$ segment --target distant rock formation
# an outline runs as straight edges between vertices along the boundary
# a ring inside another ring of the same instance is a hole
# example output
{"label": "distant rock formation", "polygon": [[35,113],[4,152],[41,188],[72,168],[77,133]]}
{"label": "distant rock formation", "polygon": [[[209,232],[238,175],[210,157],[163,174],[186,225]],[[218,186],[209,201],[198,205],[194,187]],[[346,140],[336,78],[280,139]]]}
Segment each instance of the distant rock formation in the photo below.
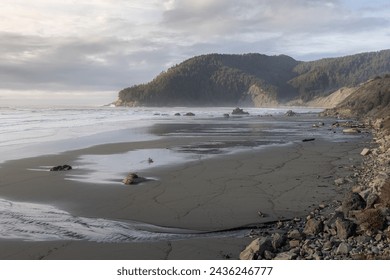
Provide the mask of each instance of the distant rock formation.
{"label": "distant rock formation", "polygon": [[236,107],[232,112],[231,114],[234,115],[249,115],[249,113],[238,107]]}

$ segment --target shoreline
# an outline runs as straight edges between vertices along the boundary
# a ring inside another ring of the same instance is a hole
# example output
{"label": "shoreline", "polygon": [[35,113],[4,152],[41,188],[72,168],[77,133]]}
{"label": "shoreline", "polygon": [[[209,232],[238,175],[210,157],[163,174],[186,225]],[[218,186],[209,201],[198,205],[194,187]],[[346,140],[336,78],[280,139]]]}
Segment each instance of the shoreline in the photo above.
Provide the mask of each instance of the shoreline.
{"label": "shoreline", "polygon": [[[337,143],[318,139],[312,142],[295,142],[289,146],[260,149],[250,149],[246,152],[215,156],[181,164],[179,169],[176,165],[152,168],[144,171],[139,175],[158,179],[134,186],[103,184],[95,184],[64,180],[68,173],[39,172],[27,169],[42,166],[51,166],[67,163],[73,163],[80,155],[122,153],[136,148],[177,147],[191,143],[194,139],[187,137],[170,137],[144,142],[105,144],[59,154],[6,162],[0,168],[1,179],[0,197],[13,201],[41,203],[55,206],[77,217],[99,218],[124,221],[138,221],[164,227],[205,231],[217,231],[240,227],[257,228],[265,223],[307,215],[307,211],[321,203],[339,198],[345,187],[335,187],[333,182],[338,173],[350,173],[352,170],[340,170],[339,166],[355,164],[361,160],[360,153],[364,140],[360,139]],[[176,246],[177,254],[169,257],[175,259],[182,259],[200,258],[209,259],[230,257],[237,258],[239,253],[248,243],[248,237],[233,238],[220,237],[149,242],[140,242],[151,247],[150,252],[138,252],[136,248],[143,248],[139,243],[105,243],[100,247],[89,241],[55,241],[45,242],[0,240],[0,243],[8,248],[0,258],[21,258],[42,255],[45,250],[56,248],[56,253],[46,257],[68,259],[79,258],[77,246],[88,248],[84,253],[85,258],[107,259],[107,252],[119,252],[122,245],[130,251],[123,254],[123,258],[128,258],[133,249],[139,259],[160,258],[161,246],[165,248],[170,244]],[[184,248],[193,248],[184,255]],[[210,250],[214,252],[206,256]]]}
{"label": "shoreline", "polygon": [[332,204],[321,204],[302,219],[295,219],[271,224],[261,229],[252,232],[252,240],[240,254],[240,259],[245,260],[251,259],[284,260],[390,260],[390,249],[387,244],[390,240],[390,183],[389,179],[390,163],[390,117],[375,119],[366,118],[359,126],[370,128],[374,140],[366,146],[360,154],[364,159],[360,166],[353,166],[355,180],[344,176],[334,181],[336,185],[341,185],[349,181],[354,183],[347,190],[342,200]]}

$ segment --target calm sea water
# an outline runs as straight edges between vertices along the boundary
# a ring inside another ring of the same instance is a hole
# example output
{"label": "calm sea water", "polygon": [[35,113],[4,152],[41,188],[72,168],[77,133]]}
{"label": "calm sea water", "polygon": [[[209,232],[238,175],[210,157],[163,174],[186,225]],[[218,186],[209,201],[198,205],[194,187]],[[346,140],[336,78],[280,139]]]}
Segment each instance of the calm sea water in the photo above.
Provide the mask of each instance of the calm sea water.
{"label": "calm sea water", "polygon": [[[82,148],[98,144],[147,140],[157,138],[144,129],[157,123],[172,122],[194,123],[219,119],[226,113],[230,113],[233,108],[115,108],[111,107],[57,108],[30,108],[0,107],[0,151],[2,155],[0,162],[8,160],[60,152],[68,150]],[[270,108],[266,109],[256,108],[245,109],[253,116],[262,115],[283,115],[289,108]],[[319,109],[302,108],[293,110],[303,113],[322,111]],[[175,113],[185,114],[187,112],[193,112],[196,116],[178,118]],[[122,131],[131,129],[133,133],[120,133]]]}

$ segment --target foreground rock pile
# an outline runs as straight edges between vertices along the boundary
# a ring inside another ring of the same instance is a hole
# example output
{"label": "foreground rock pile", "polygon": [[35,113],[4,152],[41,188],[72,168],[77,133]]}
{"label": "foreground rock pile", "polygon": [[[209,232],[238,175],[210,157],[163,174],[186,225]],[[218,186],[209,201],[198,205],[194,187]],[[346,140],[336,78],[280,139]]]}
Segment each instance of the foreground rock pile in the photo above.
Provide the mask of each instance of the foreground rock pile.
{"label": "foreground rock pile", "polygon": [[363,166],[356,171],[355,175],[358,179],[357,184],[349,191],[345,195],[342,201],[327,205],[320,205],[305,218],[298,218],[267,225],[260,229],[253,231],[251,235],[255,238],[240,255],[240,259],[274,259],[278,260],[307,259],[390,259],[390,153],[390,119],[385,120],[381,119],[371,123],[377,147],[364,149],[361,155],[365,157]]}

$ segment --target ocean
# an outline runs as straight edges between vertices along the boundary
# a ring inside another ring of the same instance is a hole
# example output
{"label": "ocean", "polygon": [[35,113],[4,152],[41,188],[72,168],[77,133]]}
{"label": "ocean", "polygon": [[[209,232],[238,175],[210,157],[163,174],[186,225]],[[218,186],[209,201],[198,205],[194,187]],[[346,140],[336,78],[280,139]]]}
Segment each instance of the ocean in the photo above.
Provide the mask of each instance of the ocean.
{"label": "ocean", "polygon": [[[159,123],[191,123],[214,122],[218,125],[221,121],[228,123],[223,119],[223,114],[232,113],[232,108],[215,107],[211,108],[185,108],[181,107],[169,108],[138,108],[112,107],[106,106],[104,107],[76,107],[72,108],[50,107],[37,108],[0,107],[0,151],[2,155],[0,162],[9,160],[42,155],[50,153],[57,153],[73,149],[79,149],[98,144],[126,142],[149,140],[158,137],[147,132],[147,128]],[[267,115],[280,116],[292,108],[247,108],[250,117],[239,118],[240,123],[244,123],[256,116],[263,116]],[[322,109],[314,108],[294,108],[293,110],[299,113],[318,113]],[[175,113],[184,114],[188,112],[196,114],[192,117],[174,116]],[[132,133],[122,133],[131,130]]]}

